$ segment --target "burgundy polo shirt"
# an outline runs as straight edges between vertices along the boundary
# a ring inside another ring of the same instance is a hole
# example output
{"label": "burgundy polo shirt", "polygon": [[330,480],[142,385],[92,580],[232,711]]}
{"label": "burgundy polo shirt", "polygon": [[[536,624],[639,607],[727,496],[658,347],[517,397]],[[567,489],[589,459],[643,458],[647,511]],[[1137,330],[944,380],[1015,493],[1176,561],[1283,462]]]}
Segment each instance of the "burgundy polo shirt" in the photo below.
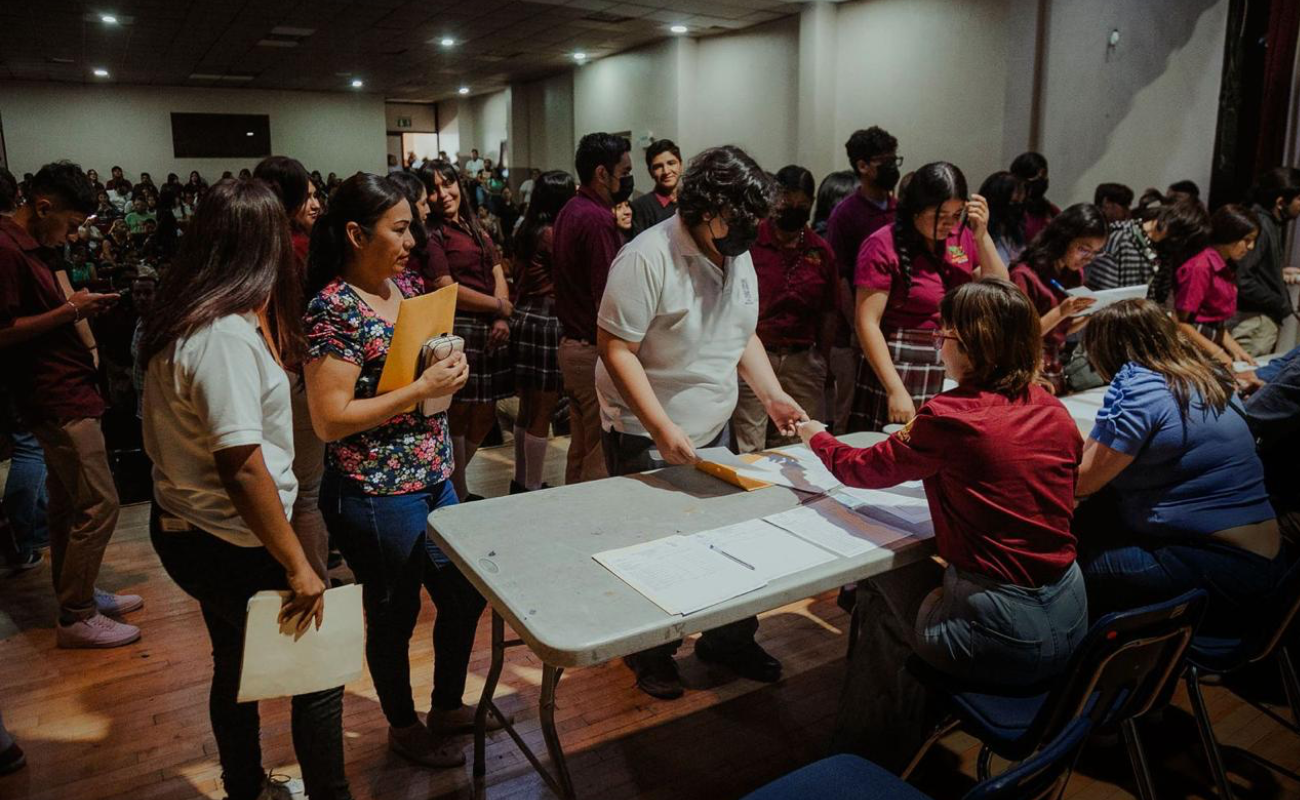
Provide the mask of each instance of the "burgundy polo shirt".
{"label": "burgundy polo shirt", "polygon": [[774,237],[774,225],[769,218],[760,223],[758,237],[750,252],[757,277],[759,293],[759,316],[757,334],[766,348],[809,347],[815,344],[826,314],[835,312],[837,308],[839,277],[833,252],[827,242],[805,226],[801,240],[793,247],[782,247]]}
{"label": "burgundy polo shirt", "polygon": [[610,207],[585,185],[562,208],[553,225],[552,256],[554,264],[554,283],[557,313],[565,337],[587,341],[594,344],[596,340],[596,318],[612,262],[624,243]]}
{"label": "burgundy polo shirt", "polygon": [[909,480],[921,480],[925,487],[939,555],[957,567],[1015,585],[1035,587],[1055,582],[1075,559],[1076,540],[1071,531],[1077,472],[1084,444],[1076,424],[1061,402],[1036,385],[1018,399],[965,386],[940,394],[926,403],[908,425],[872,447],[861,449],[846,445],[824,432],[812,438],[810,447],[839,479],[851,487],[887,488]]}
{"label": "burgundy polo shirt", "polygon": [[894,245],[894,229],[882,228],[864,241],[857,256],[854,285],[869,290],[890,292],[889,300],[881,320],[881,328],[887,334],[902,329],[933,329],[939,327],[939,306],[942,298],[949,289],[974,280],[973,272],[980,266],[976,240],[967,226],[949,236],[945,242],[942,263],[929,253],[916,253],[911,260],[911,279],[905,290],[899,257]]}
{"label": "burgundy polo shirt", "polygon": [[866,198],[859,189],[841,201],[832,211],[827,224],[827,240],[834,253],[841,275],[851,283],[858,254],[863,242],[876,231],[893,223],[895,219],[897,200],[891,195],[883,208]]}
{"label": "burgundy polo shirt", "polygon": [[[98,389],[96,370],[92,354],[83,344],[73,323],[58,326],[38,337],[0,350],[0,367],[11,384],[20,411],[28,420],[57,420],[100,417],[106,407]],[[50,268],[38,256],[39,244],[9,217],[0,216],[0,328],[10,327],[21,317],[36,316],[65,305],[67,300]]]}
{"label": "burgundy polo shirt", "polygon": [[454,282],[484,294],[495,295],[495,280],[492,268],[501,262],[498,252],[490,236],[480,229],[481,244],[463,223],[445,220],[431,229],[425,263],[420,267],[424,277],[431,285],[443,276],[450,276]]}
{"label": "burgundy polo shirt", "polygon": [[[1019,262],[1011,267],[1009,275],[1011,281],[1021,289],[1031,301],[1040,317],[1046,314],[1056,307],[1066,298],[1066,294],[1055,288],[1027,263]],[[1054,357],[1066,341],[1071,323],[1068,319],[1060,322],[1052,330],[1044,332],[1042,336],[1048,357]],[[1067,289],[1075,288],[1082,284],[1082,273],[1065,270],[1055,280]]]}
{"label": "burgundy polo shirt", "polygon": [[1175,273],[1175,307],[1177,311],[1190,314],[1192,323],[1214,323],[1223,322],[1235,316],[1237,309],[1237,287],[1234,269],[1222,257],[1214,247],[1207,247],[1180,266]]}

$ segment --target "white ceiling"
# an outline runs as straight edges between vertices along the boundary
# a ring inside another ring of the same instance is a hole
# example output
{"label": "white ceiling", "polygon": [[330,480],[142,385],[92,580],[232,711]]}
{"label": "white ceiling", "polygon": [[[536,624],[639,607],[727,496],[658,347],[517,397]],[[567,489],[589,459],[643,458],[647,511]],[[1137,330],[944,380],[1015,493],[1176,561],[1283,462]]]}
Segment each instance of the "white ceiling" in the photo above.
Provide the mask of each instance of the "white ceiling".
{"label": "white ceiling", "polygon": [[[573,65],[572,53],[582,50],[593,59],[672,35],[669,25],[685,24],[693,35],[707,35],[764,23],[798,11],[800,3],[787,0],[642,0],[632,3],[597,0],[187,0],[35,0],[0,2],[0,81],[11,79],[180,86],[211,86],[347,92],[354,77],[365,83],[359,91],[380,93],[389,99],[430,101],[454,95],[458,87],[469,84],[475,94],[515,81],[543,76]],[[456,45],[447,49],[438,42],[444,37],[454,37]],[[102,14],[116,15],[118,24],[102,23]],[[108,69],[108,79],[93,76],[94,68]]]}

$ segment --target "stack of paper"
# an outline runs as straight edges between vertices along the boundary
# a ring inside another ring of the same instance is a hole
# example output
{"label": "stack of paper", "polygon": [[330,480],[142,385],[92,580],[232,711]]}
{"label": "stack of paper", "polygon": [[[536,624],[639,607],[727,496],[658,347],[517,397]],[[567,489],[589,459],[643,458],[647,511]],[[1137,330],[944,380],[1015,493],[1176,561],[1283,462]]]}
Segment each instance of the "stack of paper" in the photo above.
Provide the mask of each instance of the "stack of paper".
{"label": "stack of paper", "polygon": [[865,522],[842,504],[829,499],[823,499],[794,509],[765,517],[766,521],[784,529],[805,540],[845,557],[851,557],[863,554],[877,547],[875,543],[865,537]]}
{"label": "stack of paper", "polygon": [[919,482],[911,482],[886,490],[876,490],[845,487],[837,491],[832,497],[859,514],[890,525],[899,526],[911,533],[925,537],[933,536],[933,526],[928,502]]}
{"label": "stack of paper", "polygon": [[767,583],[755,570],[691,537],[673,535],[649,542],[595,554],[593,558],[669,614],[686,615],[760,588]]}
{"label": "stack of paper", "polygon": [[1148,293],[1148,286],[1143,284],[1134,286],[1123,287],[1112,289],[1094,291],[1086,287],[1078,287],[1070,290],[1066,293],[1072,296],[1090,297],[1095,299],[1094,303],[1086,309],[1080,312],[1077,316],[1088,316],[1103,308],[1123,300],[1145,298]]}
{"label": "stack of paper", "polygon": [[737,470],[739,474],[813,494],[827,494],[842,485],[824,465],[819,458],[806,447],[800,446],[760,453],[757,460]]}
{"label": "stack of paper", "polygon": [[301,634],[277,620],[284,601],[284,593],[271,591],[258,592],[248,602],[243,656],[238,701],[244,702],[316,692],[344,685],[360,677],[363,671],[364,627],[362,604],[362,587],[358,584],[350,584],[327,590],[324,594],[324,619],[319,631],[313,625]]}
{"label": "stack of paper", "polygon": [[696,534],[692,537],[713,549],[721,552],[749,568],[765,581],[771,581],[832,560],[836,556],[760,519],[756,519]]}

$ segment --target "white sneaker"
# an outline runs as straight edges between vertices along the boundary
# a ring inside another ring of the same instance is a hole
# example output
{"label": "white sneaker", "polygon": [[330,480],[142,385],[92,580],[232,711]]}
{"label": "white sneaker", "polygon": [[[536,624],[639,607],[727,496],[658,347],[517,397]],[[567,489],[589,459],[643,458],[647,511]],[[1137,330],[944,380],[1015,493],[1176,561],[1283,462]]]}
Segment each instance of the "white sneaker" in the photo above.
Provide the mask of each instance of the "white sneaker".
{"label": "white sneaker", "polygon": [[141,635],[139,628],[112,619],[97,612],[94,616],[65,625],[60,622],[56,623],[56,640],[58,648],[69,649],[87,649],[120,647],[137,641]]}
{"label": "white sneaker", "polygon": [[94,601],[100,614],[116,617],[141,609],[144,604],[142,596],[131,594],[116,594],[95,588],[94,593]]}

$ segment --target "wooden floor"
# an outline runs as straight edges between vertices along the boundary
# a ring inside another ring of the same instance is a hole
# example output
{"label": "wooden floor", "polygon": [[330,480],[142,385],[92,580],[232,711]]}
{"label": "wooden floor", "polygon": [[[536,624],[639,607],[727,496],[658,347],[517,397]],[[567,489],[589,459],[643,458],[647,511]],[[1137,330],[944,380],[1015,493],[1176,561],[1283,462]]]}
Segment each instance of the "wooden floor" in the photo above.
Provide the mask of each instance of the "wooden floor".
{"label": "wooden floor", "polygon": [[[46,568],[0,583],[0,703],[6,723],[28,753],[29,767],[0,781],[0,800],[47,800],[220,798],[219,771],[206,708],[211,656],[197,606],[164,576],[148,541],[145,506],[126,507],[101,573],[101,587],[142,594],[147,607],[129,618],[145,632],[140,644],[104,652],[61,651],[54,647],[54,607]],[[689,640],[678,657],[692,691],[676,702],[658,702],[634,690],[631,674],[619,663],[568,672],[560,685],[556,716],[580,798],[734,798],[825,753],[844,672],[847,618],[829,593],[765,614],[758,638],[785,666],[785,679],[770,687],[712,674],[693,658]],[[348,687],[344,719],[347,767],[355,797],[387,800],[474,797],[470,767],[442,772],[415,768],[386,752],[384,720],[368,677]],[[1300,798],[1300,785],[1253,766],[1242,749],[1300,770],[1300,739],[1222,687],[1207,688],[1215,726],[1243,798]],[[1184,696],[1145,729],[1161,798],[1211,797],[1210,781]],[[519,729],[538,752],[544,752],[535,712],[541,665],[525,648],[511,649],[499,691],[502,706],[515,713]],[[1123,748],[1090,745],[1066,795],[1079,800],[1132,797],[1133,788]],[[946,739],[921,768],[918,783],[936,798],[957,798],[972,785],[976,743],[961,733]],[[485,797],[501,800],[552,796],[504,734],[489,741]],[[278,772],[298,776],[289,734],[287,701],[262,704],[264,762]],[[512,448],[482,450],[471,468],[470,488],[490,496],[502,495],[511,476]],[[430,604],[428,600],[410,652],[417,707],[427,707],[431,678]],[[479,630],[466,699],[475,700],[489,663],[487,615]],[[560,484],[565,438],[553,441],[546,479]],[[1249,681],[1251,687],[1268,695],[1271,675]]]}

